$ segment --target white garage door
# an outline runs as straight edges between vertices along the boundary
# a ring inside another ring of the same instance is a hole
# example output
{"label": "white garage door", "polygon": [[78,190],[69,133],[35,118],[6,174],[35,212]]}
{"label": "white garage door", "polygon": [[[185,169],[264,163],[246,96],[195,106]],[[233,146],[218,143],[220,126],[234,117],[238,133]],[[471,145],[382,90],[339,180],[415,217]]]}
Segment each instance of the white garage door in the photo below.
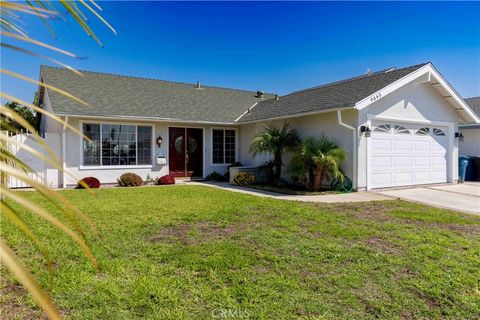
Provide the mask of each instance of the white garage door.
{"label": "white garage door", "polygon": [[448,132],[446,127],[426,126],[420,126],[405,124],[383,123],[373,123],[371,132],[370,165],[371,188],[378,188],[446,182],[447,178]]}

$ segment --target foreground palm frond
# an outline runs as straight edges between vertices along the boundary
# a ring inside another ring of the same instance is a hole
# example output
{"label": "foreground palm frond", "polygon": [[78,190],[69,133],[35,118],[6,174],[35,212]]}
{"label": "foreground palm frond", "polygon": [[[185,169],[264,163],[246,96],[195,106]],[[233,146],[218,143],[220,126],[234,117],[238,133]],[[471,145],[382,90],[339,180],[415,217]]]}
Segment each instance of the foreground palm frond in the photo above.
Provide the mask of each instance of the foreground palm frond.
{"label": "foreground palm frond", "polygon": [[[15,111],[5,107],[0,107],[0,114],[4,117],[19,124],[29,132],[34,141],[45,151],[46,155],[36,149],[21,143],[5,134],[0,134],[0,196],[0,212],[2,216],[9,220],[31,240],[46,259],[51,283],[52,269],[52,261],[47,248],[32,226],[22,219],[18,208],[23,208],[41,218],[59,229],[70,237],[82,250],[94,268],[98,268],[97,262],[86,241],[81,225],[82,220],[97,235],[96,229],[92,221],[76,207],[60,194],[50,189],[29,176],[31,169],[11,152],[12,145],[46,162],[54,168],[74,178],[73,174],[65,170],[59,158],[46,144],[30,123]],[[61,0],[56,3],[39,0],[31,1],[27,0],[25,4],[12,1],[0,1],[0,24],[1,48],[13,51],[18,54],[23,54],[47,60],[70,70],[78,75],[82,75],[79,71],[59,61],[4,41],[13,40],[50,50],[70,58],[78,58],[75,54],[29,37],[21,16],[28,15],[40,18],[44,22],[47,29],[53,33],[53,29],[49,25],[48,20],[54,17],[62,17],[59,10],[66,10],[90,37],[94,39],[99,45],[103,46],[99,39],[89,26],[87,16],[82,10],[92,14],[115,34],[115,29],[100,15],[101,7],[93,0],[87,1],[81,0],[77,2]],[[60,319],[61,315],[48,295],[4,240],[0,238],[0,248],[1,262],[28,291],[50,319]],[[63,222],[47,210],[40,207],[19,193],[8,189],[8,182],[11,176],[29,185],[41,194],[61,212],[68,223]],[[64,90],[46,84],[1,67],[0,72],[8,76],[52,90],[88,107],[86,102]],[[44,110],[38,105],[30,104],[2,91],[1,97],[24,105],[45,116],[65,125],[62,119]],[[15,132],[14,128],[10,128],[7,122],[1,126],[11,132]],[[65,127],[81,135],[78,130],[67,124]],[[88,185],[83,186],[88,189]]]}

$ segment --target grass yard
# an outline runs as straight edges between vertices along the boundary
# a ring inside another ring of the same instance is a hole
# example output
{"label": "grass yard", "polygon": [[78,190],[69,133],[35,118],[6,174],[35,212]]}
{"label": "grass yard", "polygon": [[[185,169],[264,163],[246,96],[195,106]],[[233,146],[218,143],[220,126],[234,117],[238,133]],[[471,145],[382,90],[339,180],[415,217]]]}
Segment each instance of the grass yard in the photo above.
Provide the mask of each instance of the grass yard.
{"label": "grass yard", "polygon": [[[84,190],[61,191],[93,219],[101,234],[101,240],[88,235],[89,243],[101,265],[102,270],[96,274],[81,252],[66,236],[25,212],[23,218],[38,227],[38,232],[48,244],[51,256],[55,259],[52,296],[66,317],[73,319],[203,319],[215,318],[246,319],[416,319],[420,318],[477,319],[480,311],[480,218],[402,201],[394,201],[331,205],[299,203],[257,197],[200,186],[175,186],[171,187],[117,188],[97,190],[94,198]],[[0,318],[38,318],[39,311],[20,286],[2,269]],[[45,261],[30,242],[2,218],[2,236],[15,247],[44,285],[48,283]],[[41,196],[32,192],[24,192],[39,204],[45,206]]]}

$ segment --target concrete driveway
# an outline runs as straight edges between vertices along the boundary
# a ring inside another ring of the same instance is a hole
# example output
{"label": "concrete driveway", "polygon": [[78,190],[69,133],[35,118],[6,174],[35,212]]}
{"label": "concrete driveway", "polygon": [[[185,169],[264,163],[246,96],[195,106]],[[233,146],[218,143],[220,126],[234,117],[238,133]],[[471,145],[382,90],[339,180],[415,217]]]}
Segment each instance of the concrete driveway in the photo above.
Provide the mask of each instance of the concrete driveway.
{"label": "concrete driveway", "polygon": [[396,198],[418,202],[441,208],[446,208],[467,213],[480,214],[480,182],[466,182],[462,184],[454,184],[433,186],[429,186],[401,189],[376,191],[380,194]]}

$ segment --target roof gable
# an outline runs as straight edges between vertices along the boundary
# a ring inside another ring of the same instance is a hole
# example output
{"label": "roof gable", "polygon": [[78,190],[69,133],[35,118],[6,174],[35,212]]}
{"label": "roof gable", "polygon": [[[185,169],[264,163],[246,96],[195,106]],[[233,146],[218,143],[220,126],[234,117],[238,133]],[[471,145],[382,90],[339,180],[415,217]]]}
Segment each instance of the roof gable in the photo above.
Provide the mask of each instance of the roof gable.
{"label": "roof gable", "polygon": [[427,63],[410,73],[359,101],[355,104],[355,108],[360,110],[365,108],[392,92],[415,80],[420,79],[429,84],[439,93],[446,102],[456,110],[460,118],[467,122],[472,121],[480,124],[480,118],[476,115],[465,101],[436,69],[431,63]]}

